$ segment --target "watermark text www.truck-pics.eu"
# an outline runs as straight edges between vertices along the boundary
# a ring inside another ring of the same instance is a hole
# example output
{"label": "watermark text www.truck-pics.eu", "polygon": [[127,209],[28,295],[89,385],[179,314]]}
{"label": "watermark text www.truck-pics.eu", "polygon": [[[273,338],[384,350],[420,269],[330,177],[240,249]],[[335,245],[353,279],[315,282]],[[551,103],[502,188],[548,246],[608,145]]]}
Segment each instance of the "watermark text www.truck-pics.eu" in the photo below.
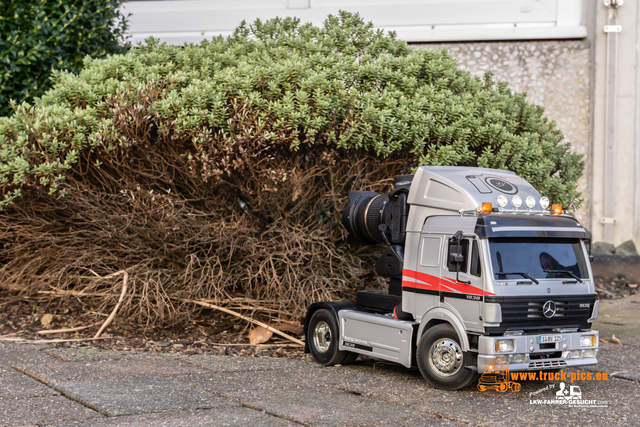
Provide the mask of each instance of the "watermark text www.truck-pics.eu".
{"label": "watermark text www.truck-pics.eu", "polygon": [[[409,367],[417,365],[428,384],[443,389],[459,389],[471,385],[483,374],[487,374],[477,386],[515,391],[519,385],[512,375],[518,373],[533,373],[597,364],[599,333],[591,329],[598,307],[589,253],[590,244],[587,232],[576,219],[564,214],[560,205],[553,205],[525,180],[508,171],[478,168],[450,167],[419,167],[414,175],[398,177],[389,194],[352,190],[342,219],[352,241],[358,244],[386,244],[386,250],[375,265],[377,274],[390,280],[388,290],[358,292],[357,301],[319,302],[310,306],[303,320],[306,338],[306,349],[319,364],[330,365],[353,363],[359,354],[394,362]],[[511,375],[501,377],[487,373],[487,367],[508,366]]]}

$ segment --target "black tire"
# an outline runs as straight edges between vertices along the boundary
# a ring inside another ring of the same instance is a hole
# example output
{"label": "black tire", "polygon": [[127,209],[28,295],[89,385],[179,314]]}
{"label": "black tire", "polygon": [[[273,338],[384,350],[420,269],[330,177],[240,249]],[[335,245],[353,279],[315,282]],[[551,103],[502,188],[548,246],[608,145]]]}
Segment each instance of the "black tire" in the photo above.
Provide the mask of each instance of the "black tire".
{"label": "black tire", "polygon": [[343,365],[350,365],[356,362],[357,359],[359,355],[360,354],[348,351],[344,351],[347,353],[344,359],[341,363]]}
{"label": "black tire", "polygon": [[470,386],[478,377],[475,371],[465,367],[470,366],[476,366],[476,356],[470,352],[463,352],[459,337],[451,325],[444,323],[428,329],[422,336],[418,345],[416,357],[419,370],[427,382],[434,387],[446,390],[458,390]]}
{"label": "black tire", "polygon": [[337,320],[333,314],[328,309],[320,309],[313,314],[308,325],[306,338],[311,353],[315,361],[321,365],[328,366],[342,364],[349,352],[339,350],[339,341],[340,335]]}

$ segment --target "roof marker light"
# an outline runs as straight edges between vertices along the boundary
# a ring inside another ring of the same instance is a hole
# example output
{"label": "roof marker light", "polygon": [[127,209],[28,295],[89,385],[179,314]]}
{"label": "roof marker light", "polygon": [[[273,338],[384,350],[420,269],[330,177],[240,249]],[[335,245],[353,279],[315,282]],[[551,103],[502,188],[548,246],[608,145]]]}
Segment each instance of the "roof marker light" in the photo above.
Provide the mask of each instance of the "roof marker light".
{"label": "roof marker light", "polygon": [[562,213],[562,205],[558,204],[554,204],[551,208],[551,213],[554,215],[561,215]]}
{"label": "roof marker light", "polygon": [[491,213],[493,210],[492,203],[490,202],[483,202],[481,207],[479,208],[478,209],[479,212],[487,214]]}
{"label": "roof marker light", "polygon": [[499,195],[497,199],[497,203],[500,208],[504,208],[506,207],[508,202],[507,197],[503,195]]}
{"label": "roof marker light", "polygon": [[526,207],[527,206],[529,209],[533,209],[535,206],[535,202],[536,204],[535,198],[532,196],[528,196],[525,200]]}
{"label": "roof marker light", "polygon": [[517,210],[522,204],[522,200],[520,196],[517,195],[512,198],[512,204]]}
{"label": "roof marker light", "polygon": [[539,202],[540,206],[543,210],[546,210],[549,206],[550,203],[548,198],[543,196],[541,198]]}

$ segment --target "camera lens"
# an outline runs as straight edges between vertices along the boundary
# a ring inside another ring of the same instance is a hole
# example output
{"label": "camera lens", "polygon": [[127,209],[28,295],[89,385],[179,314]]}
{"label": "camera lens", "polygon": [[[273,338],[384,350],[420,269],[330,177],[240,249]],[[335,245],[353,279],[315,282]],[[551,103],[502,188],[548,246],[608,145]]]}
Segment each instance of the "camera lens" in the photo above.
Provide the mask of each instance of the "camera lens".
{"label": "camera lens", "polygon": [[343,212],[342,220],[345,227],[350,234],[361,243],[368,244],[383,243],[384,239],[381,232],[378,227],[383,221],[382,215],[385,206],[389,201],[388,195],[382,195],[376,192],[362,191],[353,191],[349,193],[349,203]]}

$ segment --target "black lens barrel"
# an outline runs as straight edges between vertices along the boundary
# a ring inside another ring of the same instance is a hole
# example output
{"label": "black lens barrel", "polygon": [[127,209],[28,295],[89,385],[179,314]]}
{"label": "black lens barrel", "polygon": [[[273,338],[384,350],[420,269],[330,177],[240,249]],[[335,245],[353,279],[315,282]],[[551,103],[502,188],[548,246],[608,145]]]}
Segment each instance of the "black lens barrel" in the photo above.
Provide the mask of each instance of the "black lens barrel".
{"label": "black lens barrel", "polygon": [[353,191],[349,193],[349,203],[343,212],[342,220],[345,227],[350,234],[361,243],[368,244],[383,243],[384,239],[381,232],[378,227],[383,221],[382,215],[386,204],[388,203],[388,195],[382,195],[376,192],[364,191]]}
{"label": "black lens barrel", "polygon": [[[408,197],[409,190],[414,176],[410,175],[398,176],[393,189],[388,195],[370,191],[351,191],[348,196],[349,202],[343,213],[342,218],[343,223],[352,238],[363,244],[369,244],[386,243],[398,245],[404,245],[406,234],[406,226],[409,212]],[[384,224],[386,239],[379,227]]]}

